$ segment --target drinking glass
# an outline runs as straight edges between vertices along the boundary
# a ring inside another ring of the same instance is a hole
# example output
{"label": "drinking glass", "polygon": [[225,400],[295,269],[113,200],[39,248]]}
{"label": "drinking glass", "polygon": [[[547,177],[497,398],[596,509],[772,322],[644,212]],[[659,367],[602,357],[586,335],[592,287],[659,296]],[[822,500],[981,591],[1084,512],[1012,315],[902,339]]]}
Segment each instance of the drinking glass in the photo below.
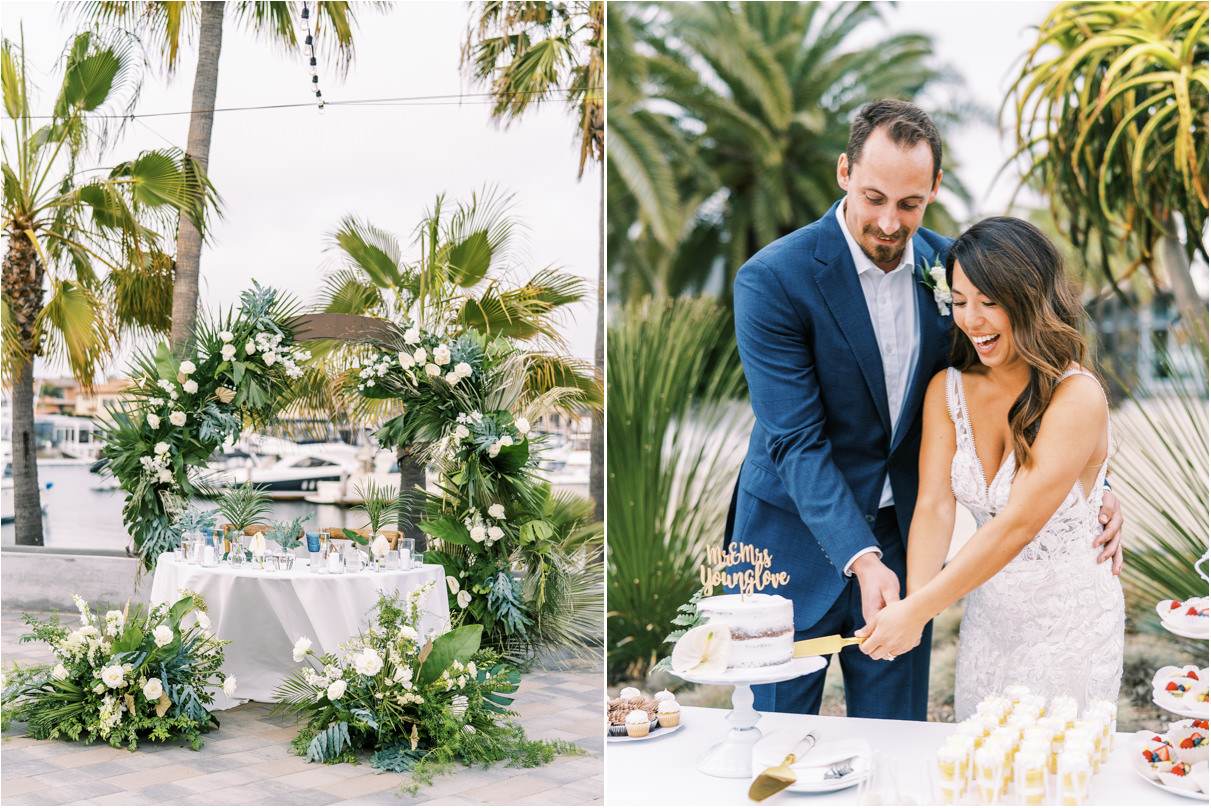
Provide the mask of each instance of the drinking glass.
{"label": "drinking glass", "polygon": [[387,570],[396,570],[400,569],[400,550],[389,550],[386,555],[385,565]]}
{"label": "drinking glass", "polygon": [[415,538],[402,537],[398,542],[400,561],[400,568],[406,570],[418,565],[415,556]]}
{"label": "drinking glass", "polygon": [[326,558],[326,555],[329,544],[329,532],[325,530],[320,530],[318,536],[320,546],[319,551],[322,558]]}
{"label": "drinking glass", "polygon": [[278,555],[278,566],[280,571],[288,572],[292,569],[295,559],[294,553],[284,552]]}
{"label": "drinking glass", "polygon": [[179,562],[183,562],[185,555],[184,542],[182,542],[182,546],[177,547],[172,550],[173,557],[174,561]]}

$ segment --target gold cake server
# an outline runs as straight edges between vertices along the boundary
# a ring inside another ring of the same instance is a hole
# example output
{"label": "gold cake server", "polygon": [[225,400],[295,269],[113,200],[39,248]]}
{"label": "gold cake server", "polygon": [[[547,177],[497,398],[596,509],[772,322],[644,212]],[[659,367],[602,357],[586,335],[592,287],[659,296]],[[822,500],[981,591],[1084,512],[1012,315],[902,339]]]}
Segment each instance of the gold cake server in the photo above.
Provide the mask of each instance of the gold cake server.
{"label": "gold cake server", "polygon": [[794,642],[794,657],[800,657],[826,655],[838,653],[844,647],[861,643],[864,638],[855,637],[843,638],[840,634]]}
{"label": "gold cake server", "polygon": [[797,776],[791,766],[796,760],[801,758],[809,752],[817,741],[816,731],[812,730],[802,738],[780,764],[766,769],[755,780],[749,790],[749,798],[759,802],[783,790],[796,781]]}

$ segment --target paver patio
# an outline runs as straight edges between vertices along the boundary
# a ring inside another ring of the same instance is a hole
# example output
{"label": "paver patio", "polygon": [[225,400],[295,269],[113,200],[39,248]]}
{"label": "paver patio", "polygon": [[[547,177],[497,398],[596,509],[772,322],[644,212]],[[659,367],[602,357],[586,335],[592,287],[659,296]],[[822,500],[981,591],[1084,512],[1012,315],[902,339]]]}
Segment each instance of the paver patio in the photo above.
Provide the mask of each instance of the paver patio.
{"label": "paver patio", "polygon": [[[375,774],[368,764],[307,764],[289,750],[295,724],[281,717],[269,717],[269,704],[249,703],[217,714],[222,726],[204,736],[205,744],[199,752],[178,744],[144,743],[134,753],[99,743],[36,740],[23,736],[24,725],[13,723],[0,740],[0,802],[9,805],[603,805],[604,679],[599,662],[551,662],[525,675],[513,706],[529,737],[573,741],[587,753],[581,756],[559,756],[550,764],[532,769],[460,767],[412,795],[398,793],[407,778],[396,774]],[[18,642],[25,629],[20,613],[3,613],[0,652],[4,665],[54,661],[45,644]]]}

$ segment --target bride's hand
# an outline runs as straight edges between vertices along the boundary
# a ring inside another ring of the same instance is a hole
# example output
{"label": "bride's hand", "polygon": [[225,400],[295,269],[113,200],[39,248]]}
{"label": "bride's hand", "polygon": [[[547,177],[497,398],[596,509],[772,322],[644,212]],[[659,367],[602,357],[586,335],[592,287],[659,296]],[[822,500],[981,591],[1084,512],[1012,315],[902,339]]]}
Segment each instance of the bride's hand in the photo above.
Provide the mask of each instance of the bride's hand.
{"label": "bride's hand", "polygon": [[855,631],[855,636],[865,638],[858,648],[873,659],[890,660],[915,648],[920,642],[923,629],[927,620],[922,621],[915,613],[911,600],[901,600],[887,605],[864,627]]}
{"label": "bride's hand", "polygon": [[1120,575],[1123,565],[1123,554],[1121,544],[1121,530],[1124,523],[1121,506],[1113,491],[1107,490],[1103,493],[1102,507],[1099,513],[1099,522],[1103,525],[1103,529],[1093,541],[1093,548],[1100,548],[1097,559],[1098,565],[1113,557],[1111,568],[1113,575]]}

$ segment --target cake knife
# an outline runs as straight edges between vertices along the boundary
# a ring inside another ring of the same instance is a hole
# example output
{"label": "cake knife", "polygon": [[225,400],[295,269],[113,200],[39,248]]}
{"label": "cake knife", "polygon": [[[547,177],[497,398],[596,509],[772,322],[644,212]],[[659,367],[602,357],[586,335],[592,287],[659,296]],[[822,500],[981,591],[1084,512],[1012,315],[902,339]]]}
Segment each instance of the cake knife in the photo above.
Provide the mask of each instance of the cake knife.
{"label": "cake knife", "polygon": [[749,796],[753,801],[761,801],[781,791],[797,781],[797,776],[791,765],[810,751],[817,741],[816,731],[812,730],[803,737],[780,764],[766,769],[759,775],[750,787]]}
{"label": "cake knife", "polygon": [[857,637],[843,638],[839,634],[818,638],[798,641],[794,643],[794,657],[818,656],[838,653],[845,646],[860,644],[864,638]]}

